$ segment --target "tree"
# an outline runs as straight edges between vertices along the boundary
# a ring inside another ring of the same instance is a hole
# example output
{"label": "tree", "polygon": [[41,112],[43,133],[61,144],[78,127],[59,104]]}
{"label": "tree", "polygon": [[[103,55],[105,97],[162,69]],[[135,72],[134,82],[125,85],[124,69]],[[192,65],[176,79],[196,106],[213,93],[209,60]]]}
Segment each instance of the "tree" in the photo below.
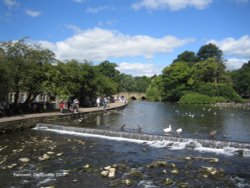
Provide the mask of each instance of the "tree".
{"label": "tree", "polygon": [[162,83],[163,83],[162,80],[162,76],[154,76],[156,77],[152,78],[151,82],[146,91],[146,96],[147,100],[154,101],[161,101],[163,90]]}
{"label": "tree", "polygon": [[178,101],[182,95],[184,95],[186,92],[191,90],[194,82],[192,78],[192,70],[190,66],[187,63],[183,62],[178,62],[171,64],[170,67],[166,67],[163,71],[162,78],[162,85],[163,89],[162,98],[163,100],[174,101]]}
{"label": "tree", "polygon": [[238,70],[233,71],[231,74],[233,82],[233,85],[235,89],[241,96],[246,98],[250,98],[250,61],[248,61],[248,63],[243,64],[241,68]]}
{"label": "tree", "polygon": [[205,60],[195,63],[192,68],[193,70],[193,81],[194,79],[196,83],[200,84],[209,82],[213,82],[218,83],[216,82],[221,82],[224,80],[226,80],[225,67],[223,63],[218,62],[218,60],[214,58],[209,58]]}
{"label": "tree", "polygon": [[44,94],[43,82],[47,81],[46,80],[47,66],[48,65],[52,64],[50,63],[55,60],[54,55],[55,57],[54,53],[46,49],[43,49],[38,46],[35,49],[33,48],[30,55],[29,54],[29,59],[27,60],[28,68],[26,71],[27,76],[23,84],[24,84],[24,91],[28,93],[27,100],[26,98],[25,104],[29,104],[30,103],[40,94]]}
{"label": "tree", "polygon": [[201,61],[205,60],[209,58],[213,58],[217,59],[218,62],[222,62],[222,60],[223,52],[215,45],[211,43],[204,45],[199,49],[199,50],[197,54],[198,59]]}
{"label": "tree", "polygon": [[186,62],[191,65],[192,65],[196,62],[197,62],[198,59],[195,53],[191,51],[186,51],[182,53],[177,56],[177,57],[173,62],[173,63],[178,62]]}
{"label": "tree", "polygon": [[119,88],[119,92],[132,92],[136,90],[136,86],[134,77],[130,75],[124,74],[120,74]]}
{"label": "tree", "polygon": [[16,111],[18,111],[18,105],[17,107],[20,91],[24,91],[29,93],[29,96],[26,102],[30,102],[30,100],[32,94],[34,99],[41,91],[41,83],[43,82],[44,74],[43,68],[44,64],[49,63],[54,58],[54,54],[51,51],[42,49],[38,46],[35,46],[27,43],[25,39],[22,39],[15,42],[11,41],[12,42],[6,42],[2,44],[2,48],[4,52],[5,56],[5,61],[7,68],[9,71],[9,77],[8,75],[9,81],[10,91],[15,92],[14,99],[14,106]]}
{"label": "tree", "polygon": [[117,82],[119,82],[119,75],[120,73],[117,69],[116,71],[117,64],[109,62],[110,61],[105,61],[101,63],[97,66],[99,72],[105,76],[112,79],[113,80]]}
{"label": "tree", "polygon": [[8,69],[6,61],[6,57],[4,52],[3,49],[0,48],[0,103],[3,102],[7,102],[7,99],[8,93],[10,89],[10,73],[11,73],[10,69]]}
{"label": "tree", "polygon": [[135,84],[135,88],[134,91],[137,92],[146,92],[146,90],[148,87],[151,81],[152,80],[148,77],[144,76],[140,77],[135,77],[134,80]]}

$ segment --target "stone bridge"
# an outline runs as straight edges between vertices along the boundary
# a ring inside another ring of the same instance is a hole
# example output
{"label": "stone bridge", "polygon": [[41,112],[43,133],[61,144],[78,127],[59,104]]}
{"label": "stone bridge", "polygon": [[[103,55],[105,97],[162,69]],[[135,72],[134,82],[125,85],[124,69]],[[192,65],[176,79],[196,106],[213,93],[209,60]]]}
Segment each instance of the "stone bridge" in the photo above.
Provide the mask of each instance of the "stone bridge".
{"label": "stone bridge", "polygon": [[144,100],[146,99],[146,95],[145,93],[133,92],[121,92],[113,96],[116,97],[120,97],[124,96],[127,100]]}

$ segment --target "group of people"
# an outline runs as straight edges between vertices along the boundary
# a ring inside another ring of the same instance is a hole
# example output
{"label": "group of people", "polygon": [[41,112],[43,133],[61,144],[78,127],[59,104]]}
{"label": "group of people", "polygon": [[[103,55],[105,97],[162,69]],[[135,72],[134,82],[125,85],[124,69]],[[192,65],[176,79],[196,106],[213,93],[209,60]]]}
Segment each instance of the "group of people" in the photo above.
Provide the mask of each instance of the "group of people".
{"label": "group of people", "polygon": [[100,108],[102,105],[104,109],[105,108],[109,106],[110,98],[108,97],[104,97],[100,98],[102,97],[97,97],[96,102],[97,107]]}
{"label": "group of people", "polygon": [[[111,102],[115,102],[117,100],[120,102],[127,103],[127,101],[125,97],[123,96],[118,98],[106,97],[97,97],[96,100],[96,105],[99,109],[102,105],[103,108],[105,108],[109,107],[109,103]],[[67,105],[68,112],[69,111],[76,113],[79,112],[79,101],[76,97],[73,101],[69,99],[70,100],[68,100],[66,105],[65,104],[63,100],[62,101],[61,100],[59,104],[60,112],[62,113],[64,112],[65,106]]]}
{"label": "group of people", "polygon": [[[68,100],[67,105],[68,112],[69,111],[76,113],[79,112],[79,101],[76,97],[73,101],[73,102],[70,100]],[[60,112],[63,113],[65,108],[65,104],[64,101],[61,101],[59,104]]]}

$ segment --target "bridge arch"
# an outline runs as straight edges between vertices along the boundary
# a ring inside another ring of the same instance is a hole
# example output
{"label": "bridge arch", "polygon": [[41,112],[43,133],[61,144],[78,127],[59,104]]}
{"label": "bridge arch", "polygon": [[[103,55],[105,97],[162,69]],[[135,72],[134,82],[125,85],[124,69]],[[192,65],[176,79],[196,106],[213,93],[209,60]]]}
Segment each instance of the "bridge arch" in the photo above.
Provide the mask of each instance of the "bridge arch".
{"label": "bridge arch", "polygon": [[146,100],[146,96],[145,93],[133,92],[121,92],[113,96],[118,98],[123,96],[124,97],[128,100]]}

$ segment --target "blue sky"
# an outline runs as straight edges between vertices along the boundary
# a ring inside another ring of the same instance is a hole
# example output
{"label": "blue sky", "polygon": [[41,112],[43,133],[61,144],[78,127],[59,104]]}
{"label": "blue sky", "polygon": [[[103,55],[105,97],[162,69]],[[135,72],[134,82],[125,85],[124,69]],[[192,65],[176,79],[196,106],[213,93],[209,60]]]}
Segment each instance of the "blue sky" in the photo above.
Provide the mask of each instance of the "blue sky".
{"label": "blue sky", "polygon": [[76,59],[83,62],[84,58],[97,64],[105,60],[117,63],[119,71],[136,76],[160,74],[163,68],[170,65],[177,55],[187,50],[197,52],[202,45],[212,42],[218,46],[223,51],[224,55],[225,63],[228,69],[235,69],[239,67],[250,59],[250,0],[0,0],[0,41],[17,40],[27,36],[31,42],[40,43],[43,47],[48,48],[54,52],[59,60]]}

